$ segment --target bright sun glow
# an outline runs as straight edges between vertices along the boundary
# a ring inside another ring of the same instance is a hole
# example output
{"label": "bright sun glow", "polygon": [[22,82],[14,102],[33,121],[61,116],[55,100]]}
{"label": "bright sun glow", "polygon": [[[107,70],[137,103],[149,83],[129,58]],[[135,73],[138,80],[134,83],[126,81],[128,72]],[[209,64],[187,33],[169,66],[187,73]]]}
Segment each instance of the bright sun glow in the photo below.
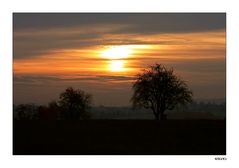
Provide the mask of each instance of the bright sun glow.
{"label": "bright sun glow", "polygon": [[125,65],[128,61],[124,59],[131,57],[134,57],[134,53],[135,55],[138,51],[139,53],[141,49],[145,49],[150,47],[149,46],[143,45],[122,45],[120,46],[111,46],[104,50],[102,50],[100,56],[110,60],[109,61],[108,70],[112,71],[113,72],[117,72],[126,71],[130,69],[128,68],[126,68]]}
{"label": "bright sun glow", "polygon": [[105,49],[102,53],[102,57],[103,56],[109,59],[121,59],[129,57],[129,56],[132,52],[132,49],[128,46],[115,46],[110,48],[106,50]]}
{"label": "bright sun glow", "polygon": [[112,60],[110,66],[109,64],[109,69],[112,71],[116,72],[123,71],[125,70],[124,66],[125,62],[124,60]]}

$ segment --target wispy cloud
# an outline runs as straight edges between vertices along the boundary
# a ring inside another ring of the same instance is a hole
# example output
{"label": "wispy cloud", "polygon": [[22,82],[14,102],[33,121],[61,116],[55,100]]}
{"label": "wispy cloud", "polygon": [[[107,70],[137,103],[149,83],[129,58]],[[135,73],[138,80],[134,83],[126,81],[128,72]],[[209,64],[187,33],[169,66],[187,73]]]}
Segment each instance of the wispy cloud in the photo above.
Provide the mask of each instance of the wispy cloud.
{"label": "wispy cloud", "polygon": [[82,77],[61,77],[57,76],[37,75],[15,75],[14,78],[14,83],[17,84],[32,84],[52,82],[71,82],[90,81],[96,81],[94,82],[100,81],[104,81],[109,82],[114,81],[112,82],[123,81],[131,81],[135,79],[135,77],[125,76],[109,76],[105,75],[95,76],[90,76],[86,77],[84,74]]}
{"label": "wispy cloud", "polygon": [[73,27],[85,25],[92,27],[96,25],[112,24],[123,25],[121,24],[133,25],[129,27],[122,30],[120,30],[124,33],[131,32],[141,33],[170,32],[178,32],[199,31],[221,29],[225,29],[225,23],[226,13],[73,13],[69,14],[45,13],[14,13],[14,30],[29,29],[45,29],[61,27]]}
{"label": "wispy cloud", "polygon": [[[70,49],[74,48],[81,49],[104,45],[114,45],[145,44],[165,44],[186,43],[187,41],[182,40],[178,42],[177,39],[170,41],[158,38],[152,38],[157,34],[167,34],[184,33],[210,31],[225,30],[225,14],[221,13],[215,14],[16,14],[14,16],[14,59],[34,57],[43,55],[48,53],[49,51],[57,49]],[[139,39],[138,36],[149,36],[145,39]]]}

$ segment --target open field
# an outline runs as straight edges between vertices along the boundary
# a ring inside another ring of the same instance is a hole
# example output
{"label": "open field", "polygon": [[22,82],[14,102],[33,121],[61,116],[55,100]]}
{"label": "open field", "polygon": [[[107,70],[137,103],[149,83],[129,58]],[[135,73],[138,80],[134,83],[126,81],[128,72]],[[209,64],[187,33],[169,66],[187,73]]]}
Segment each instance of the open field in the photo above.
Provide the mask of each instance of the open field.
{"label": "open field", "polygon": [[59,154],[72,155],[77,154],[81,155],[92,154],[135,154],[133,155],[141,154],[145,155],[149,154],[166,155],[226,155],[226,124],[225,120],[169,120],[165,121],[145,120],[96,120],[74,121],[18,121],[14,120],[13,129],[13,154]]}

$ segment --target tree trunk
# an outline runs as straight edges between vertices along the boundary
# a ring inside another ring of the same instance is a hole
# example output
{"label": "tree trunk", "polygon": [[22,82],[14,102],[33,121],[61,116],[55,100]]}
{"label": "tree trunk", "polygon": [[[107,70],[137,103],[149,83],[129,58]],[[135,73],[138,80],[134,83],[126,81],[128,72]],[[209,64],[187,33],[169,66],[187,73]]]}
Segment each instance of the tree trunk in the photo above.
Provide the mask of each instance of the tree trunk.
{"label": "tree trunk", "polygon": [[152,102],[151,110],[152,109],[154,115],[156,120],[159,120],[159,113],[157,109],[157,112]]}
{"label": "tree trunk", "polygon": [[158,120],[159,120],[159,113],[155,113],[155,119]]}
{"label": "tree trunk", "polygon": [[167,117],[164,113],[164,111],[161,111],[160,114],[160,120],[166,120],[167,118]]}

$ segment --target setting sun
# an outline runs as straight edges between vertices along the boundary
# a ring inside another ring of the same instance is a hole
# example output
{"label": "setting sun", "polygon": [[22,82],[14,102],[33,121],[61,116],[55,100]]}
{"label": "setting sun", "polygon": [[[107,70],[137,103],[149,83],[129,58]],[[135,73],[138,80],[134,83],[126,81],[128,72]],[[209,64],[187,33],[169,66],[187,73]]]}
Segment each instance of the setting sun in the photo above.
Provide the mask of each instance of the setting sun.
{"label": "setting sun", "polygon": [[124,71],[129,70],[129,68],[125,68],[125,64],[129,61],[124,59],[131,57],[135,57],[135,54],[141,53],[143,48],[144,49],[151,47],[147,45],[120,45],[118,46],[111,46],[101,51],[100,56],[105,58],[109,60],[108,69],[109,70],[112,72],[120,72]]}
{"label": "setting sun", "polygon": [[105,50],[102,52],[102,56],[103,56],[109,59],[121,59],[126,58],[132,53],[132,49],[128,46],[115,46],[113,47],[108,48],[110,49]]}

